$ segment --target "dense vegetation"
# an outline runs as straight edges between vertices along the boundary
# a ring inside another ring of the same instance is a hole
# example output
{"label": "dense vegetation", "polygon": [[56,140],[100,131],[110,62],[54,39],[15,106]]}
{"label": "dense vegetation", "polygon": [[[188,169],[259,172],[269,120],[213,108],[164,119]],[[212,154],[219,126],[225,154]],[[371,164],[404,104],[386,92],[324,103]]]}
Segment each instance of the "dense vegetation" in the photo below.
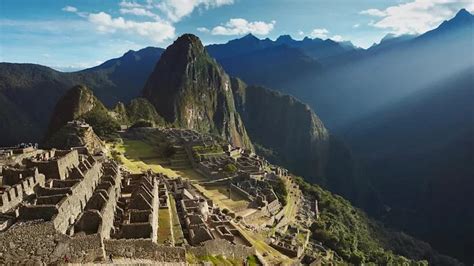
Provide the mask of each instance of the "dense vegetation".
{"label": "dense vegetation", "polygon": [[164,119],[158,114],[156,110],[151,103],[147,100],[143,98],[137,98],[132,100],[125,108],[126,110],[126,117],[129,123],[133,124],[136,122],[144,120],[150,122],[154,125],[164,125],[165,123]]}
{"label": "dense vegetation", "polygon": [[81,117],[87,123],[92,126],[97,135],[103,139],[111,139],[117,137],[117,131],[120,130],[120,124],[108,114],[106,110],[101,109],[97,108],[87,113]]}
{"label": "dense vegetation", "polygon": [[412,263],[406,257],[418,261],[417,264],[427,264],[427,261],[434,264],[443,265],[455,265],[460,263],[450,258],[440,255],[433,250],[427,243],[422,242],[402,233],[396,233],[385,228],[380,224],[371,220],[360,210],[353,207],[348,201],[341,197],[323,189],[317,185],[312,185],[306,182],[301,177],[295,177],[295,181],[300,187],[305,195],[310,195],[318,200],[320,213],[319,218],[311,227],[312,234],[312,238],[321,242],[333,250],[346,261],[354,264],[369,263],[402,265],[400,264]]}

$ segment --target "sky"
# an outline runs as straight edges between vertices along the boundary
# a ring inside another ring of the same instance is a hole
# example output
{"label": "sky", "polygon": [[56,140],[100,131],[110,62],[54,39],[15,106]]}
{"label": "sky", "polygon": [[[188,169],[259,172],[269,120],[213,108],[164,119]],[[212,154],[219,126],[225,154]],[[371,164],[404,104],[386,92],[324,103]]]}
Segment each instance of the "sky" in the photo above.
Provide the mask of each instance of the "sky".
{"label": "sky", "polygon": [[280,35],[289,34],[295,39],[301,39],[307,36],[312,38],[331,39],[337,41],[350,41],[357,46],[366,48],[379,41],[387,34],[421,34],[436,27],[445,20],[452,18],[462,7],[473,13],[474,9],[474,0],[209,0],[0,0],[0,62],[31,63],[46,65],[61,71],[71,71],[92,67],[112,58],[119,57],[129,50],[136,50],[149,46],[161,47],[165,48],[183,33],[193,33],[200,37],[204,44],[223,43],[251,33],[260,38],[276,39]]}

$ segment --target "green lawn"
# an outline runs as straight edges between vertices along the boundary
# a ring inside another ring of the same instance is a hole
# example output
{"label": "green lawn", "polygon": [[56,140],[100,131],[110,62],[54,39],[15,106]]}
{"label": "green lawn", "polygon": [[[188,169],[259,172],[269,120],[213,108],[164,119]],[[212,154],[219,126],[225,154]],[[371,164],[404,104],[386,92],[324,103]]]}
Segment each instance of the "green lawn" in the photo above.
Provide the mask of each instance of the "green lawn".
{"label": "green lawn", "polygon": [[180,224],[177,212],[175,199],[174,198],[171,194],[169,194],[170,198],[169,197],[170,204],[170,208],[172,219],[172,224],[173,228],[172,228],[174,236],[175,241],[175,245],[180,245],[184,243],[184,237],[181,225]]}
{"label": "green lawn", "polygon": [[224,205],[232,211],[236,213],[245,209],[249,204],[249,202],[239,194],[232,192],[231,195],[231,199],[228,198],[229,194],[227,190],[229,186],[217,186],[201,185],[206,190],[205,194],[214,201],[220,203]]}
{"label": "green lawn", "polygon": [[111,151],[111,153],[116,152],[119,161],[133,173],[141,173],[139,172],[150,170],[150,169],[156,173],[161,173],[165,174],[170,177],[176,177],[180,175],[178,173],[166,167],[163,167],[160,163],[162,162],[158,153],[153,146],[145,142],[138,140],[132,140],[124,139],[122,143],[109,144],[108,146]]}
{"label": "green lawn", "polygon": [[160,244],[164,244],[168,239],[169,241],[167,242],[171,243],[172,237],[171,231],[170,214],[168,209],[159,209],[158,214],[158,243]]}

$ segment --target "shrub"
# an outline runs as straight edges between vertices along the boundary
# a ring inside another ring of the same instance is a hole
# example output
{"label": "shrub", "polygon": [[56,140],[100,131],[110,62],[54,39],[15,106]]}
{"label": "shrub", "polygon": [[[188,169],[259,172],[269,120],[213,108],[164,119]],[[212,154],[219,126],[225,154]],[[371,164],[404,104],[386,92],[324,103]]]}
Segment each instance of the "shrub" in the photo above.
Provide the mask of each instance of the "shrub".
{"label": "shrub", "polygon": [[238,169],[234,164],[231,163],[227,164],[224,168],[224,170],[228,173],[233,173],[237,172]]}

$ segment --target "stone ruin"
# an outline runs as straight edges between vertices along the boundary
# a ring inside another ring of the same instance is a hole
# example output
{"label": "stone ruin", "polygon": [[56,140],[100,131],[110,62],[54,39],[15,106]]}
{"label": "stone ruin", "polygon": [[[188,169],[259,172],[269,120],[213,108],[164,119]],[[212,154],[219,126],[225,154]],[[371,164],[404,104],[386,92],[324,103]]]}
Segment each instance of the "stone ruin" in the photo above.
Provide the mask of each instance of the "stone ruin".
{"label": "stone ruin", "polygon": [[185,261],[185,249],[176,247],[161,247],[156,244],[158,221],[158,207],[166,208],[168,194],[166,185],[159,183],[158,177],[152,173],[132,174],[125,172],[114,162],[101,155],[93,156],[84,149],[79,148],[68,150],[39,150],[34,148],[24,153],[4,152],[11,155],[22,154],[21,161],[17,160],[2,161],[0,176],[0,264],[5,264],[76,262],[104,261],[108,253],[118,256],[122,255],[119,251],[125,248],[134,254],[139,254],[145,258],[173,262]]}
{"label": "stone ruin", "polygon": [[273,241],[269,244],[274,248],[291,258],[299,257],[303,254],[304,250],[304,243],[300,243],[297,238],[297,235],[300,233],[299,228],[290,226],[288,226],[287,233],[283,234],[276,232]]}
{"label": "stone ruin", "polygon": [[200,133],[194,130],[190,129],[185,129],[167,128],[162,131],[169,142],[178,144],[183,145],[191,146],[200,145],[212,145],[216,143],[212,136]]}
{"label": "stone ruin", "polygon": [[89,124],[82,120],[73,120],[64,125],[48,143],[47,141],[47,145],[52,145],[57,148],[66,149],[84,149],[88,152],[92,154],[97,154],[104,151],[105,144],[103,142],[95,133],[93,129]]}
{"label": "stone ruin", "polygon": [[122,180],[122,195],[118,201],[116,212],[114,219],[114,232],[111,238],[120,239],[149,238],[154,242],[157,242],[158,212],[159,205],[158,190],[158,181],[153,174],[149,173],[143,174],[130,174]]}
{"label": "stone ruin", "polygon": [[[149,172],[138,174],[129,173],[100,153],[93,153],[88,147],[82,146],[59,150],[55,149],[41,150],[34,146],[21,146],[10,148],[0,148],[0,259],[0,263],[55,263],[67,261],[81,263],[105,260],[109,254],[119,257],[140,258],[171,262],[184,262],[186,251],[199,255],[225,254],[234,258],[244,259],[255,251],[250,242],[243,236],[235,225],[235,213],[222,211],[201,193],[188,181],[180,178],[172,179],[160,174]],[[287,174],[284,169],[273,166],[263,159],[248,151],[230,146],[223,146],[223,153],[216,156],[211,156],[200,162],[193,161],[192,165],[197,171],[199,167],[209,177],[211,172],[217,172],[215,179],[221,177],[223,167],[230,163],[238,168],[228,186],[247,197],[253,206],[272,216],[282,213],[280,204],[274,192],[265,180],[275,179]],[[173,208],[184,236],[184,243],[181,247],[158,244],[159,218],[160,208],[171,211],[170,200],[173,200]],[[189,159],[193,160],[190,151],[194,145],[218,145],[214,138],[189,130],[164,129],[166,136],[182,147]]]}
{"label": "stone ruin", "polygon": [[279,212],[282,206],[277,197],[270,184],[266,181],[260,180],[253,178],[240,178],[233,182],[231,186],[234,190],[245,196],[250,202],[250,207],[258,208],[258,209],[266,211],[270,215],[274,215]]}
{"label": "stone ruin", "polygon": [[189,182],[178,179],[170,180],[169,184],[173,189],[174,197],[177,202],[178,213],[185,237],[190,245],[195,246],[200,246],[208,241],[221,240],[225,240],[231,243],[235,246],[243,246],[250,247],[252,246],[240,233],[231,222],[235,215],[223,213],[220,209],[213,204],[213,201],[207,198],[196,189]]}

